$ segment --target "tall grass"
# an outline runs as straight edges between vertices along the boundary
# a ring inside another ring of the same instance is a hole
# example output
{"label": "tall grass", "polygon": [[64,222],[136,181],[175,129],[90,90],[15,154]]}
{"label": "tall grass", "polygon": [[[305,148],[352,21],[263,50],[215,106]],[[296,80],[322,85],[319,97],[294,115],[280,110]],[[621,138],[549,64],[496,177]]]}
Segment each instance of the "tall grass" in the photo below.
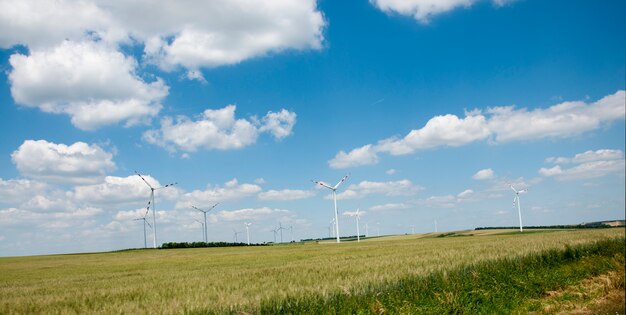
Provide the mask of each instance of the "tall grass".
{"label": "tall grass", "polygon": [[260,308],[253,311],[265,314],[372,314],[388,312],[406,314],[507,314],[516,313],[525,314],[536,309],[524,308],[527,300],[540,297],[544,292],[561,288],[574,284],[586,278],[624,267],[624,238],[620,237],[587,244],[568,246],[564,249],[554,249],[513,258],[505,258],[462,266],[456,269],[439,271],[423,276],[413,276],[383,283],[374,283],[362,288],[358,288],[324,297],[314,295],[293,297],[263,301]]}
{"label": "tall grass", "polygon": [[465,237],[426,238],[418,236],[379,238],[369,241],[334,244],[295,244],[284,246],[123,251],[111,253],[5,258],[0,258],[0,313],[176,313],[255,309],[264,301],[298,297],[313,296],[325,299],[342,292],[354,292],[374,284],[389,283],[414,276],[423,276],[478,263],[482,261],[518,257],[551,249],[557,249],[624,235],[624,229],[555,232],[542,234],[489,235]]}

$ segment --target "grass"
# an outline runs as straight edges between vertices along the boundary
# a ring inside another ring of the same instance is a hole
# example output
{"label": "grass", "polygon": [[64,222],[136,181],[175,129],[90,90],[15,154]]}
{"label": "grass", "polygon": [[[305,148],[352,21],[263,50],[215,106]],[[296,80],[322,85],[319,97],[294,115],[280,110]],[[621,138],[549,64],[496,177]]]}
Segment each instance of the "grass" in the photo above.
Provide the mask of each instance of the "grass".
{"label": "grass", "polygon": [[537,303],[525,308],[526,300],[539,297],[547,290],[552,290],[609,271],[624,267],[624,238],[615,238],[594,243],[569,246],[564,249],[554,249],[539,253],[535,253],[520,257],[499,259],[494,261],[485,261],[451,270],[438,271],[425,276],[414,276],[384,283],[373,284],[362,288],[336,293],[328,297],[314,296],[304,296],[264,301],[258,311],[264,314],[323,314],[327,313],[346,314],[394,313],[409,314],[469,314],[516,313],[525,314],[537,308]]}
{"label": "grass", "polygon": [[549,233],[493,235],[494,231],[471,231],[474,237],[435,237],[431,234],[373,238],[361,242],[292,244],[283,246],[124,251],[109,253],[0,258],[0,313],[179,313],[226,312],[244,310],[256,310],[263,303],[310,297],[323,301],[346,292],[357,292],[381,285],[401,282],[410,277],[426,277],[485,262],[532,255],[549,250],[592,243],[607,238],[624,237],[624,229],[567,231]]}

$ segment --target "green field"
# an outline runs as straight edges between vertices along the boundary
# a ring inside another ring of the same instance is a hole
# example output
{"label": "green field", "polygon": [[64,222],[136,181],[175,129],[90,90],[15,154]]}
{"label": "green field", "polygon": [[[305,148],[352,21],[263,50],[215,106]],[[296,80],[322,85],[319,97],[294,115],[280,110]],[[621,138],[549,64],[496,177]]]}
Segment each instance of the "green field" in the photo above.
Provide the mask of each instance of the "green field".
{"label": "green field", "polygon": [[[134,250],[106,253],[0,258],[0,313],[167,313],[280,312],[294,300],[309,304],[316,303],[325,311],[334,305],[327,302],[352,296],[358,304],[364,299],[377,300],[376,296],[368,296],[372,291],[391,292],[400,283],[425,279],[456,272],[468,267],[511,261],[556,250],[561,251],[603,240],[618,238],[622,250],[618,250],[620,257],[608,257],[599,265],[581,255],[573,254],[582,263],[568,269],[595,267],[592,275],[614,269],[614,261],[623,264],[624,228],[610,229],[536,232],[520,234],[509,231],[470,231],[451,234],[439,238],[435,234],[396,236],[367,239],[361,242],[291,244],[274,246],[153,250]],[[529,263],[539,259],[540,263],[537,268],[554,268],[537,257]],[[569,262],[569,253],[556,258]],[[401,308],[388,310],[396,314]],[[588,277],[583,271],[577,277]]]}

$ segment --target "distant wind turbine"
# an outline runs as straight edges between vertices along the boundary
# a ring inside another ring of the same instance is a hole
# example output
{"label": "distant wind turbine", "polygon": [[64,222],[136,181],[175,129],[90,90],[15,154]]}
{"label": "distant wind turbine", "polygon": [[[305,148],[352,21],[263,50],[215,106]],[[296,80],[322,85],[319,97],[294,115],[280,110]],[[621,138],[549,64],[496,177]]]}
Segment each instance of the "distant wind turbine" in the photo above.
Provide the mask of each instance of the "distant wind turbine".
{"label": "distant wind turbine", "polygon": [[246,229],[247,239],[247,245],[250,245],[249,228],[249,226],[253,223],[244,223]]}
{"label": "distant wind turbine", "polygon": [[352,213],[350,213],[344,212],[344,216],[345,215],[351,216],[356,218],[356,222],[357,238],[357,242],[360,242],[360,234],[359,225],[361,213],[359,207],[356,212]]}
{"label": "distant wind turbine", "polygon": [[151,229],[152,227],[147,221],[145,215],[144,216],[140,218],[134,219],[135,221],[139,221],[139,220],[143,221],[144,240],[144,248],[147,248],[147,240],[146,229],[146,225],[148,225]]}
{"label": "distant wind turbine", "polygon": [[201,209],[197,207],[192,205],[192,208],[201,212],[203,212],[204,218],[204,234],[205,242],[208,242],[208,238],[207,227],[206,217],[207,213],[215,208],[219,203],[216,203],[216,204],[212,206],[207,210]]}
{"label": "distant wind turbine", "polygon": [[411,234],[415,234],[415,225],[411,225]]}
{"label": "distant wind turbine", "polygon": [[144,177],[139,173],[136,170],[135,172],[145,183],[151,190],[150,195],[150,200],[148,203],[148,211],[151,204],[152,205],[153,217],[153,247],[157,249],[157,237],[156,232],[157,234],[156,223],[156,214],[155,201],[154,194],[155,190],[170,187],[175,185],[178,183],[174,183],[168,184],[164,186],[158,187],[154,187],[148,183]]}
{"label": "distant wind turbine", "polygon": [[238,234],[240,234],[243,232],[239,232],[234,229],[233,228],[234,235],[235,243],[238,243]]}
{"label": "distant wind turbine", "polygon": [[311,181],[321,186],[329,189],[332,190],[332,194],[334,203],[335,217],[336,243],[340,243],[339,229],[338,218],[338,214],[336,196],[336,191],[341,184],[348,178],[349,174],[343,177],[335,186],[331,186],[321,181]]}
{"label": "distant wind turbine", "polygon": [[517,190],[511,185],[509,185],[512,190],[514,191],[515,195],[513,202],[515,208],[515,205],[517,205],[518,211],[519,220],[520,232],[523,232],[523,229],[521,212],[520,197],[519,198],[520,193],[524,193],[528,191],[527,189]]}
{"label": "distant wind turbine", "polygon": [[195,219],[195,221],[199,223],[200,224],[201,224],[203,233],[203,237],[205,240],[205,244],[206,242],[206,234],[205,223],[202,222],[202,221]]}

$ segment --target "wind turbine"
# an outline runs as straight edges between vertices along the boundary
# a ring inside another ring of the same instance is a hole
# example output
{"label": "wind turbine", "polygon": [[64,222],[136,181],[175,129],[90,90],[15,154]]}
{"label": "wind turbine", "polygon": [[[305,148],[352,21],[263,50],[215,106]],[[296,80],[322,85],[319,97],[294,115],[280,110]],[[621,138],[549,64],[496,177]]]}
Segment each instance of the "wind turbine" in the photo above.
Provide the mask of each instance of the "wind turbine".
{"label": "wind turbine", "polygon": [[434,221],[435,225],[435,232],[438,232],[437,221],[437,220]]}
{"label": "wind turbine", "polygon": [[144,239],[144,248],[147,248],[147,240],[146,229],[146,225],[150,226],[151,229],[152,227],[147,221],[145,216],[141,218],[134,219],[135,221],[139,221],[139,220],[143,221]]}
{"label": "wind turbine", "polygon": [[519,194],[522,193],[529,191],[527,189],[517,190],[511,185],[509,185],[511,189],[515,192],[515,196],[513,202],[515,208],[516,203],[517,204],[519,220],[520,232],[523,232],[523,227],[522,223],[521,210],[520,199]]}
{"label": "wind turbine", "polygon": [[349,214],[344,212],[344,215],[352,216],[356,218],[356,222],[357,238],[357,242],[360,242],[360,236],[359,225],[360,217],[361,213],[359,207],[355,213],[349,213]]}
{"label": "wind turbine", "polygon": [[247,245],[250,245],[249,230],[249,226],[253,223],[244,223],[246,229],[247,239]]}
{"label": "wind turbine", "polygon": [[151,190],[150,196],[150,200],[148,203],[148,208],[147,208],[149,211],[150,205],[152,205],[153,215],[153,247],[157,249],[156,222],[156,214],[155,201],[154,194],[155,190],[170,187],[175,185],[178,183],[174,183],[168,184],[164,186],[158,187],[154,187],[148,183],[144,177],[136,171],[135,172],[145,183]]}
{"label": "wind turbine", "polygon": [[349,174],[343,177],[335,186],[331,186],[321,181],[311,181],[321,186],[332,190],[332,194],[334,203],[335,215],[335,221],[336,239],[336,243],[340,243],[339,229],[338,218],[338,214],[336,198],[336,191],[341,184],[348,178]]}
{"label": "wind turbine", "polygon": [[195,221],[201,224],[203,232],[203,236],[205,240],[205,244],[206,242],[206,234],[205,223],[202,222],[202,221],[195,219]]}
{"label": "wind turbine", "polygon": [[415,231],[415,225],[411,225],[411,229],[412,233],[410,234],[415,234],[414,229]]}
{"label": "wind turbine", "polygon": [[238,241],[238,237],[237,239],[238,234],[240,234],[243,232],[239,232],[234,229],[233,228],[234,233],[235,243],[239,242]]}
{"label": "wind turbine", "polygon": [[197,207],[192,205],[192,208],[201,212],[203,212],[204,218],[204,232],[205,242],[208,242],[208,238],[207,227],[206,217],[207,213],[216,207],[219,203],[217,203],[211,207],[207,210],[201,209]]}
{"label": "wind turbine", "polygon": [[368,223],[366,223],[365,226],[366,230],[365,235],[367,238],[369,236],[368,229]]}

